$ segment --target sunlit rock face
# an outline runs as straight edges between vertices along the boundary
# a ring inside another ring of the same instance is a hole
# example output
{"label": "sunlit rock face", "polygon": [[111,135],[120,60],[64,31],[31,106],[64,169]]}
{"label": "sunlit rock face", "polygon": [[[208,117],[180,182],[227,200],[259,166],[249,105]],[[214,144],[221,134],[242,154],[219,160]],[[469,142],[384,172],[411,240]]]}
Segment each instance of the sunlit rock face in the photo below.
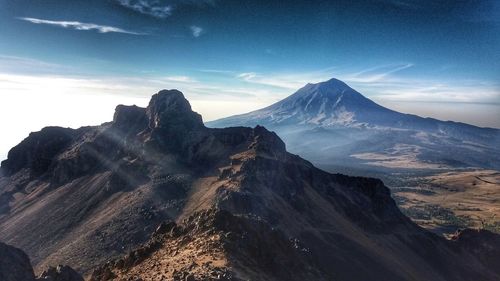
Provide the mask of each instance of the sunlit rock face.
{"label": "sunlit rock face", "polygon": [[[133,279],[190,280],[496,280],[500,272],[483,258],[486,250],[474,251],[423,230],[414,224],[399,211],[388,190],[380,180],[327,173],[314,167],[310,162],[286,151],[286,145],[277,134],[261,126],[214,129],[205,127],[200,116],[191,110],[189,103],[178,90],[155,93],[146,109],[133,106],[118,106],[112,122],[76,130],[53,128],[34,133],[17,146],[2,165],[7,175],[0,177],[0,239],[25,250],[31,258],[38,273],[55,264],[68,264],[81,273],[90,274],[93,280],[128,280]],[[57,272],[57,268],[47,271],[47,275]]]}
{"label": "sunlit rock face", "polygon": [[197,113],[192,111],[189,102],[186,100],[181,92],[176,90],[163,90],[152,96],[146,111],[146,113],[149,119],[149,128],[175,132],[187,131],[199,129],[204,127],[201,116]]}
{"label": "sunlit rock face", "polygon": [[203,138],[205,126],[203,124],[201,115],[192,111],[189,103],[184,97],[182,93],[176,90],[162,90],[153,96],[146,110],[147,115],[149,120],[146,132],[149,138],[149,145],[156,149],[163,150],[167,150],[173,153],[179,154],[183,157],[190,157],[190,148],[194,143],[198,142]]}

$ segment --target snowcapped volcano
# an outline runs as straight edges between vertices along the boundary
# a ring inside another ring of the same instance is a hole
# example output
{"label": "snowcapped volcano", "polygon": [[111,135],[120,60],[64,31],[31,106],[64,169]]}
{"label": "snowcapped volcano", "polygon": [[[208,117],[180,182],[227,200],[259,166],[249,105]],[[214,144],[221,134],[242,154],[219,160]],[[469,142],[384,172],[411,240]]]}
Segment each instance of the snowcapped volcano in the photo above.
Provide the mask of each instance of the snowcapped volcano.
{"label": "snowcapped volcano", "polygon": [[377,112],[386,114],[392,111],[376,104],[348,86],[340,80],[332,79],[328,81],[316,84],[308,84],[289,97],[264,109],[255,112],[267,115],[270,120],[279,123],[312,124],[325,126],[340,125],[353,125],[357,123],[364,122],[367,116]]}
{"label": "snowcapped volcano", "polygon": [[[388,127],[416,126],[410,121],[418,117],[413,115],[403,114],[384,107],[367,98],[341,81],[334,78],[324,82],[313,84],[309,83],[288,97],[265,108],[245,114],[233,116],[208,123],[217,127],[230,126],[236,124],[251,126],[258,124],[271,127],[287,125],[308,125],[320,127]],[[423,117],[419,126],[429,126]]]}
{"label": "snowcapped volcano", "polygon": [[206,123],[210,127],[247,126],[262,125],[276,131],[284,140],[290,150],[303,156],[319,165],[326,164],[345,164],[354,161],[354,166],[368,164],[386,167],[421,168],[466,167],[500,168],[500,150],[496,148],[500,138],[500,129],[482,128],[462,123],[425,118],[416,115],[401,113],[384,107],[367,98],[340,80],[331,79],[324,82],[306,85],[288,97],[265,108],[245,114],[233,116]]}

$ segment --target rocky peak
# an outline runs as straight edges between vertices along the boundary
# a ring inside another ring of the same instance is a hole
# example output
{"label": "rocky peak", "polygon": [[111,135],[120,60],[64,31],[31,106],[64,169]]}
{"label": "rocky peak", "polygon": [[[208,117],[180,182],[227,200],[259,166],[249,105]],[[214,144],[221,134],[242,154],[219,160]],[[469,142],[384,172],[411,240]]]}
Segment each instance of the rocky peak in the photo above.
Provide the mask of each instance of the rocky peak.
{"label": "rocky peak", "polygon": [[255,150],[258,154],[262,154],[270,157],[278,159],[282,159],[286,154],[286,147],[284,142],[273,132],[268,130],[264,127],[260,126],[256,126],[253,130],[253,141],[248,148]]}
{"label": "rocky peak", "polygon": [[322,98],[320,99],[329,98],[334,99],[346,93],[349,96],[356,96],[361,95],[346,84],[339,80],[333,78],[327,81],[322,82],[314,84],[310,83],[301,88],[294,94],[289,97],[295,97],[295,99],[304,98],[310,99],[314,97],[315,98]]}
{"label": "rocky peak", "polygon": [[348,105],[352,106],[357,105],[368,104],[370,101],[359,93],[340,80],[335,79],[331,79],[324,82],[313,84],[309,84],[298,90],[295,94],[290,97],[293,105],[301,108],[309,113],[319,114],[323,113],[328,114],[332,110]]}
{"label": "rocky peak", "polygon": [[180,130],[178,129],[189,130],[198,129],[204,127],[201,116],[197,113],[193,112],[189,103],[180,91],[176,90],[163,90],[152,96],[148,106],[146,109],[146,113],[149,119],[149,128],[153,129],[170,130]]}
{"label": "rocky peak", "polygon": [[33,176],[37,176],[43,174],[50,166],[54,157],[62,150],[68,146],[76,135],[76,131],[70,128],[52,127],[46,127],[41,130],[42,131],[30,133],[30,135],[19,144],[10,150],[8,154],[8,159],[2,161],[1,166],[2,173],[7,176],[9,176],[24,168],[29,168]]}
{"label": "rocky peak", "polygon": [[201,115],[193,111],[189,103],[180,91],[176,90],[163,90],[152,96],[152,97],[146,109],[146,114],[148,118],[148,127],[145,132],[148,137],[147,146],[158,151],[172,153],[181,156],[181,160],[186,160],[190,158],[192,153],[191,148],[201,140],[206,128],[203,123]]}
{"label": "rocky peak", "polygon": [[129,124],[136,121],[136,120],[145,118],[146,116],[145,108],[142,108],[135,105],[130,106],[124,105],[119,105],[115,108],[115,112],[113,118],[113,123],[118,126],[121,126]]}
{"label": "rocky peak", "polygon": [[304,87],[302,88],[315,89],[319,89],[332,91],[333,90],[341,90],[339,91],[346,90],[353,90],[347,84],[340,80],[333,78],[331,79],[323,82],[317,83],[309,83]]}

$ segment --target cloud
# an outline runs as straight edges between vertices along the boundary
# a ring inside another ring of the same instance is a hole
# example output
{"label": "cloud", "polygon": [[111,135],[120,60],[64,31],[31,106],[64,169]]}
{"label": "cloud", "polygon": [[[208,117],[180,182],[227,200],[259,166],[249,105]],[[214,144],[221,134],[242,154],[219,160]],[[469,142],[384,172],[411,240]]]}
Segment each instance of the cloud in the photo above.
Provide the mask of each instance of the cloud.
{"label": "cloud", "polygon": [[203,28],[202,28],[198,26],[193,25],[191,26],[190,27],[191,31],[193,36],[196,38],[202,35],[204,32]]}
{"label": "cloud", "polygon": [[56,64],[43,61],[37,59],[22,57],[6,55],[0,55],[0,72],[13,73],[35,73],[42,69],[45,73],[66,72],[66,73],[71,70],[72,66]]}
{"label": "cloud", "polygon": [[236,72],[232,70],[210,69],[198,69],[197,71],[206,73],[223,74],[233,74]]}
{"label": "cloud", "polygon": [[240,78],[246,81],[247,81],[251,82],[253,78],[257,77],[257,74],[254,72],[248,72],[246,73],[242,73],[238,75],[237,74],[237,78]]}
{"label": "cloud", "polygon": [[349,75],[349,81],[366,82],[373,82],[380,81],[392,74],[410,68],[415,65],[411,63],[404,63],[402,64],[392,64],[380,66],[369,68],[353,74]]}
{"label": "cloud", "polygon": [[158,1],[136,0],[117,0],[119,4],[125,7],[133,10],[140,13],[163,19],[171,15],[173,7],[172,5],[163,1]]}
{"label": "cloud", "polygon": [[400,71],[414,66],[410,63],[393,64],[378,66],[354,72],[333,68],[322,69],[314,71],[290,73],[270,73],[242,72],[234,77],[248,83],[259,85],[264,88],[270,88],[285,94],[283,98],[308,83],[315,83],[328,80],[332,78],[338,78],[368,97],[386,101],[407,101],[461,103],[482,103],[497,104],[500,99],[500,84],[492,82],[477,80],[460,81],[428,78],[404,78],[396,75]]}
{"label": "cloud", "polygon": [[173,82],[190,83],[194,83],[198,81],[190,77],[186,76],[169,76],[165,78],[166,81]]}
{"label": "cloud", "polygon": [[333,72],[332,72],[335,68],[331,67],[315,71],[296,73],[267,73],[245,72],[236,75],[236,77],[249,83],[257,84],[265,86],[272,86],[272,87],[290,90],[296,90],[301,87],[308,83],[315,83],[327,80],[333,77]]}
{"label": "cloud", "polygon": [[136,35],[147,35],[144,33],[140,33],[132,31],[125,30],[117,27],[101,25],[96,24],[92,23],[84,23],[76,21],[57,21],[25,17],[18,18],[18,19],[36,24],[42,24],[55,26],[77,30],[81,30],[85,31],[94,30],[100,33],[120,33]]}
{"label": "cloud", "polygon": [[216,0],[115,0],[119,4],[124,7],[145,15],[146,15],[161,19],[164,19],[170,16],[175,8],[182,5],[202,5],[206,4],[213,5]]}
{"label": "cloud", "polygon": [[359,83],[360,82],[352,82],[351,84],[363,93],[369,94],[381,100],[392,101],[423,102],[469,103],[479,104],[483,103],[499,105],[498,100],[500,100],[500,88],[498,84],[475,80],[463,81],[452,81],[428,79],[404,79],[393,77],[383,81]]}

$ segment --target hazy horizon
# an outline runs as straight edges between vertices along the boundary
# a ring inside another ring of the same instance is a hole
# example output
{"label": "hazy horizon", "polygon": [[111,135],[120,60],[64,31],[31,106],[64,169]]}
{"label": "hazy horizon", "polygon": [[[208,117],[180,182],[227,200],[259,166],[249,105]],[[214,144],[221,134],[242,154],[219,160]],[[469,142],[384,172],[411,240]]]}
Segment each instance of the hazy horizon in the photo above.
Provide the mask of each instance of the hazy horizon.
{"label": "hazy horizon", "polygon": [[3,135],[0,145],[0,159],[5,159],[8,150],[32,132],[53,125],[76,128],[85,125],[95,125],[111,120],[116,104],[135,104],[145,107],[151,95],[162,89],[180,89],[197,111],[208,121],[265,107],[289,95],[305,84],[323,81],[334,77],[344,81],[367,97],[388,108],[425,117],[463,122],[479,126],[500,128],[500,52],[500,1],[472,1],[361,0],[357,1],[273,1],[185,0],[147,1],[121,0],[99,1],[24,0],[14,1],[0,0],[0,129]]}

